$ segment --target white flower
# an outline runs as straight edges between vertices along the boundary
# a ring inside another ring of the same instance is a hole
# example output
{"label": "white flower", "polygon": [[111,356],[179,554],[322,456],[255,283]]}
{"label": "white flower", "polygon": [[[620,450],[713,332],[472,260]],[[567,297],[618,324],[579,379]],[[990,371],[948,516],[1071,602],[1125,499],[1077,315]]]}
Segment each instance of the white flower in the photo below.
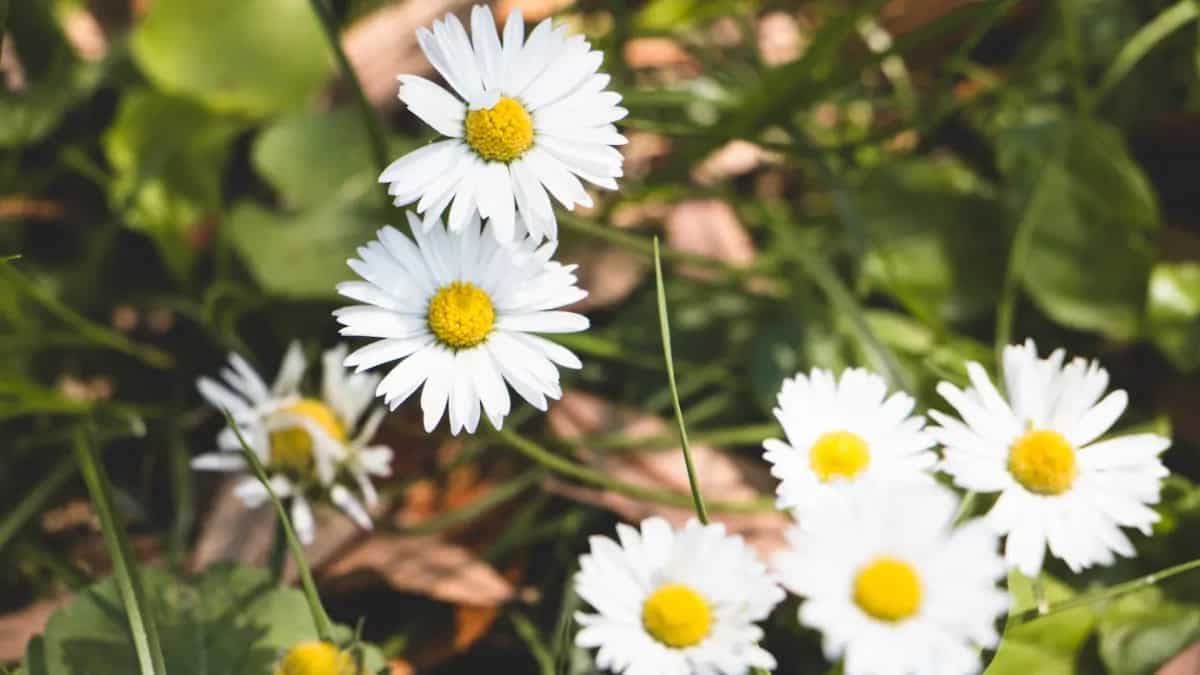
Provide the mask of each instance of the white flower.
{"label": "white flower", "polygon": [[996,583],[1006,575],[996,536],[980,519],[953,528],[958,501],[953,493],[935,483],[924,484],[858,484],[826,502],[827,509],[788,531],[789,547],[772,561],[784,587],[804,598],[799,611],[800,622],[822,632],[824,651],[830,660],[844,658],[845,675],[964,675],[980,671],[980,649],[993,647],[999,639],[993,623],[1007,608],[1008,596]]}
{"label": "white flower", "polygon": [[821,507],[821,503],[849,485],[865,481],[910,482],[928,482],[937,458],[932,450],[933,440],[924,430],[924,417],[911,415],[915,403],[912,397],[900,392],[887,396],[887,386],[882,378],[863,369],[846,369],[837,380],[830,371],[815,368],[809,375],[799,374],[783,383],[774,413],[784,430],[788,442],[772,439],[764,441],[764,458],[772,464],[771,474],[781,480],[777,490],[779,508],[793,509],[798,517]]}
{"label": "white flower", "polygon": [[1079,357],[1064,366],[1065,353],[1060,349],[1040,360],[1033,340],[1004,349],[1002,369],[1005,395],[1001,395],[979,363],[967,364],[971,386],[965,391],[943,381],[937,391],[957,410],[963,422],[935,411],[930,413],[941,428],[930,429],[945,448],[943,468],[962,487],[982,493],[1001,493],[985,519],[1001,534],[1006,534],[1005,555],[1008,563],[1030,577],[1041,571],[1046,548],[1075,571],[1097,564],[1112,564],[1115,553],[1133,557],[1134,547],[1120,528],[1133,526],[1148,534],[1158,515],[1146,505],[1159,501],[1161,479],[1169,473],[1158,457],[1171,444],[1168,438],[1146,433],[1096,440],[1110,429],[1127,406],[1127,395],[1121,389],[1104,396],[1109,380],[1108,371]]}
{"label": "white flower", "polygon": [[[222,383],[204,376],[197,382],[200,393],[215,408],[229,411],[245,441],[267,469],[272,487],[280,497],[291,499],[291,518],[298,534],[306,544],[314,540],[315,528],[310,499],[328,499],[364,528],[370,529],[371,521],[364,506],[370,507],[378,500],[370,476],[389,476],[392,449],[369,444],[384,416],[381,408],[363,419],[372,402],[378,377],[349,373],[341,365],[347,350],[343,344],[323,354],[322,398],[306,398],[301,392],[301,383],[307,366],[299,343],[291,343],[274,384],[269,389],[259,374],[238,354],[229,355],[230,368],[221,370]],[[228,426],[218,436],[218,452],[199,455],[191,463],[196,470],[248,471],[236,433]],[[257,508],[269,498],[265,487],[251,473],[235,486],[234,492],[249,508]]]}
{"label": "white flower", "polygon": [[775,668],[775,658],[756,644],[763,632],[755,623],[764,619],[784,595],[762,562],[740,537],[727,535],[722,524],[701,525],[693,520],[676,533],[662,517],[644,519],[639,530],[623,523],[617,526],[619,543],[600,535],[590,538],[591,552],[582,556],[575,583],[578,594],[596,610],[597,614],[577,613],[576,620],[583,626],[576,638],[577,646],[598,649],[597,666],[622,675],[743,675],[752,667]]}
{"label": "white flower", "polygon": [[335,310],[343,335],[373,337],[379,340],[353,352],[344,363],[361,371],[394,361],[399,361],[379,383],[377,391],[394,410],[423,385],[421,397],[425,429],[432,432],[447,409],[451,432],[476,432],[481,407],[497,430],[512,407],[506,383],[538,410],[547,410],[547,400],[561,397],[557,365],[577,369],[582,364],[568,349],[532,333],[567,333],[585,330],[589,324],[585,316],[557,309],[582,299],[588,294],[576,286],[575,268],[550,261],[557,244],[551,241],[539,247],[533,237],[501,246],[473,216],[458,235],[449,235],[441,225],[423,232],[415,215],[407,213],[417,244],[390,226],[380,229],[377,239],[358,249],[360,258],[348,262],[364,280],[338,284],[340,294],[365,304]]}
{"label": "white flower", "polygon": [[398,207],[417,202],[417,211],[425,215],[424,228],[432,227],[453,200],[448,219],[450,231],[461,231],[475,214],[488,219],[498,240],[509,241],[527,232],[536,240],[557,238],[557,222],[548,194],[570,210],[577,204],[591,207],[592,201],[579,179],[613,191],[622,172],[622,156],[613,146],[627,142],[612,124],[626,115],[619,94],[605,90],[611,77],[596,72],[603,58],[581,35],[568,37],[565,26],[553,27],[549,18],[539,24],[525,41],[523,17],[518,10],[510,13],[500,42],[490,8],[476,5],[471,15],[472,38],[453,14],[416,33],[423,52],[454,92],[418,76],[401,75],[399,95],[413,113],[447,138],[406,155],[387,167],[381,176]]}

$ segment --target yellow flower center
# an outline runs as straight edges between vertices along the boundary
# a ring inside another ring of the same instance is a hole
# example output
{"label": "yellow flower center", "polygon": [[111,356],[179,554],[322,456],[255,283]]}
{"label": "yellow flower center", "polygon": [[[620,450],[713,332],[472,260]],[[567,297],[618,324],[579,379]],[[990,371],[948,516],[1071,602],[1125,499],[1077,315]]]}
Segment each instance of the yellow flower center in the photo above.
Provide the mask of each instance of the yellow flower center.
{"label": "yellow flower center", "polygon": [[273,675],[362,675],[362,671],[356,671],[354,658],[352,654],[340,650],[330,643],[321,641],[300,642],[288,650],[275,666]]}
{"label": "yellow flower center", "polygon": [[834,478],[853,478],[869,464],[870,454],[867,443],[858,435],[848,431],[833,431],[821,435],[812,446],[810,453],[810,464],[812,469],[823,482],[827,482]]}
{"label": "yellow flower center", "polygon": [[[301,474],[311,473],[315,462],[313,440],[304,426],[291,426],[269,432],[269,465],[272,469]],[[331,408],[323,402],[313,399],[304,399],[284,409],[283,412],[302,417],[314,423],[335,440],[344,442],[347,438],[346,430]]]}
{"label": "yellow flower center", "polygon": [[466,115],[465,126],[465,137],[469,146],[484,159],[491,161],[510,162],[519,158],[533,145],[534,131],[532,117],[516,99],[504,96],[492,108],[473,110]]}
{"label": "yellow flower center", "polygon": [[1072,485],[1077,473],[1076,454],[1074,449],[1062,434],[1048,430],[1033,430],[1025,434],[1011,446],[1008,464],[1008,469],[1015,479],[1031,492],[1043,495],[1056,495],[1067,491]]}
{"label": "yellow flower center", "polygon": [[495,311],[488,294],[470,282],[452,282],[439,290],[430,301],[427,320],[430,329],[442,344],[458,349],[470,348],[478,345],[486,339],[495,324]]}
{"label": "yellow flower center", "polygon": [[880,557],[859,570],[854,582],[853,601],[867,614],[880,621],[896,622],[909,618],[917,612],[920,606],[922,594],[920,577],[911,565],[901,560],[889,557]]}
{"label": "yellow flower center", "polygon": [[700,643],[709,634],[712,624],[712,611],[706,600],[695,591],[687,586],[678,584],[669,584],[663,586],[648,597],[643,606],[642,617],[643,624],[648,633],[661,643],[674,648],[687,648]]}

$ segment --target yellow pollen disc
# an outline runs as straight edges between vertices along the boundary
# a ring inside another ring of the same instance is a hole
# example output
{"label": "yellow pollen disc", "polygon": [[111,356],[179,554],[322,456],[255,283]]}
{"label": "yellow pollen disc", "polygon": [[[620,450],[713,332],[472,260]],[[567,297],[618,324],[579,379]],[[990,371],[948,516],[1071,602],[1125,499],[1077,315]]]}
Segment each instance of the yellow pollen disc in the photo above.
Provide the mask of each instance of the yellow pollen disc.
{"label": "yellow pollen disc", "polygon": [[[311,472],[314,465],[313,441],[308,431],[299,425],[270,431],[269,437],[270,447],[269,460],[270,468],[304,474]],[[346,430],[330,407],[320,401],[313,399],[304,399],[284,409],[283,412],[303,417],[314,423],[336,441],[347,441]]]}
{"label": "yellow pollen disc", "polygon": [[480,345],[487,337],[495,324],[495,310],[486,292],[469,282],[453,282],[438,291],[430,301],[427,320],[430,329],[441,343],[457,349],[465,349]]}
{"label": "yellow pollen disc", "polygon": [[834,478],[853,478],[869,464],[870,454],[867,443],[858,435],[847,431],[834,431],[823,434],[815,441],[810,450],[810,467],[824,483]]}
{"label": "yellow pollen disc", "polygon": [[468,111],[465,122],[465,138],[469,146],[484,159],[491,161],[510,162],[519,158],[533,145],[534,131],[532,117],[516,99],[504,96],[491,108]]}
{"label": "yellow pollen disc", "polygon": [[1021,437],[1011,446],[1008,464],[1008,469],[1015,479],[1031,492],[1043,495],[1056,495],[1067,491],[1072,485],[1077,473],[1076,454],[1074,449],[1062,434],[1048,430],[1032,430]]}
{"label": "yellow pollen disc", "polygon": [[674,648],[686,648],[701,643],[710,632],[712,624],[712,611],[706,600],[695,591],[685,585],[669,584],[663,586],[648,597],[643,606],[642,617],[643,624],[648,633],[661,643]]}
{"label": "yellow pollen disc", "polygon": [[273,675],[362,675],[356,674],[354,657],[350,653],[341,651],[328,642],[316,641],[300,642],[288,650],[275,666]]}
{"label": "yellow pollen disc", "polygon": [[880,621],[896,622],[909,618],[919,610],[922,595],[920,578],[914,568],[906,562],[890,557],[879,557],[859,570],[854,582],[853,597],[855,603],[867,614]]}

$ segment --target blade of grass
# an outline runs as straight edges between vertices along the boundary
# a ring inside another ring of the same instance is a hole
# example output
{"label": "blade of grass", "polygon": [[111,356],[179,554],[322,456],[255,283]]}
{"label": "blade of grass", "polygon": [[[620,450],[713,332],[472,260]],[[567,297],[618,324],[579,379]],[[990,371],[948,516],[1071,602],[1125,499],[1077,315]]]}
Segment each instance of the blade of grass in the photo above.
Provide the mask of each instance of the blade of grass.
{"label": "blade of grass", "polygon": [[62,458],[47,476],[38,481],[34,488],[19,501],[0,521],[0,551],[11,539],[61,488],[69,480],[73,477],[77,469],[77,462],[69,455]]}
{"label": "blade of grass", "polygon": [[133,357],[152,367],[160,369],[170,369],[174,363],[172,356],[156,348],[136,343],[123,336],[87,319],[35,285],[11,265],[11,260],[0,261],[0,278],[4,278],[20,291],[42,306],[46,311],[75,330],[82,336],[98,344]]}
{"label": "blade of grass", "polygon": [[81,426],[74,435],[74,452],[83,478],[100,522],[102,534],[113,564],[113,574],[128,621],[141,675],[166,675],[165,663],[154,618],[147,603],[125,534],[117,521],[113,506],[111,487],[106,473],[96,454],[90,433]]}
{"label": "blade of grass", "polygon": [[538,669],[541,675],[555,675],[555,667],[554,660],[545,644],[537,627],[523,612],[513,611],[507,615],[515,631],[525,644],[534,659],[538,665]]}
{"label": "blade of grass", "polygon": [[232,429],[242,449],[243,454],[258,479],[263,485],[276,510],[279,522],[283,530],[296,565],[301,584],[312,616],[314,625],[320,639],[333,642],[332,625],[321,603],[312,574],[305,559],[303,549],[282,503],[272,486],[265,469],[255,452],[248,445],[235,421],[227,410],[223,411],[228,427]]}
{"label": "blade of grass", "polygon": [[1200,5],[1194,0],[1180,0],[1143,26],[1126,42],[1110,65],[1089,101],[1090,107],[1094,107],[1102,102],[1112,91],[1153,48],[1172,33],[1200,17]]}
{"label": "blade of grass", "polygon": [[708,513],[700,489],[688,438],[677,386],[672,355],[670,331],[659,247],[659,241],[656,236],[653,240],[653,258],[655,275],[658,315],[665,364],[675,418],[677,425],[681,447],[697,517],[702,524],[708,524]]}

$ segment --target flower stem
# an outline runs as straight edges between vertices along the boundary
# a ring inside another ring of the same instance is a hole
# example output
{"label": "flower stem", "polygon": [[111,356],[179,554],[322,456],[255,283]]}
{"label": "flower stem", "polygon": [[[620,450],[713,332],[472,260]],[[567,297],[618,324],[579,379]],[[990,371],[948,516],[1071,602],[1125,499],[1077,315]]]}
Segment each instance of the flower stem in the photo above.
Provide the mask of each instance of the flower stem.
{"label": "flower stem", "polygon": [[1010,622],[1010,626],[1018,626],[1031,621],[1067,611],[1110,601],[1120,597],[1155,585],[1172,577],[1200,569],[1200,557],[1190,561],[1160,570],[1098,591],[1094,593],[1081,595],[1051,605],[1042,610],[1038,606],[1015,616]]}
{"label": "flower stem", "polygon": [[314,12],[317,16],[326,34],[342,75],[352,91],[364,123],[374,161],[380,173],[389,165],[389,153],[383,128],[364,92],[360,82],[343,48],[337,20],[325,0],[310,0]]}
{"label": "flower stem", "polygon": [[679,437],[697,517],[702,524],[708,524],[708,515],[700,489],[688,438],[677,387],[672,354],[669,322],[663,278],[659,242],[658,237],[653,238],[653,257],[655,276],[658,313],[664,358],[675,417],[679,433]]}
{"label": "flower stem", "polygon": [[73,434],[75,456],[101,526],[102,534],[113,564],[113,574],[129,625],[140,673],[144,675],[166,675],[165,663],[155,621],[144,593],[125,534],[115,516],[111,486],[104,468],[96,454],[91,433],[84,427],[80,427]]}
{"label": "flower stem", "polygon": [[[655,489],[616,480],[600,471],[576,464],[542,447],[533,441],[509,429],[495,432],[495,438],[530,459],[556,473],[573,478],[579,481],[642,500],[670,506],[688,507],[693,505],[691,497],[674,491]],[[712,502],[713,511],[737,513],[753,513],[774,511],[773,499],[765,497],[756,500],[733,502]]]}
{"label": "flower stem", "polygon": [[242,435],[238,426],[227,410],[222,410],[229,428],[232,429],[242,449],[244,456],[258,479],[262,483],[275,507],[282,529],[296,564],[298,573],[318,637],[323,640],[332,642],[333,638],[332,625],[321,603],[312,574],[305,559],[302,547],[281,501],[271,485],[264,466]]}

